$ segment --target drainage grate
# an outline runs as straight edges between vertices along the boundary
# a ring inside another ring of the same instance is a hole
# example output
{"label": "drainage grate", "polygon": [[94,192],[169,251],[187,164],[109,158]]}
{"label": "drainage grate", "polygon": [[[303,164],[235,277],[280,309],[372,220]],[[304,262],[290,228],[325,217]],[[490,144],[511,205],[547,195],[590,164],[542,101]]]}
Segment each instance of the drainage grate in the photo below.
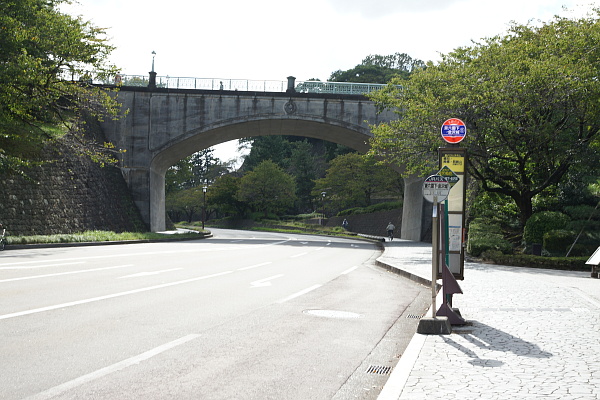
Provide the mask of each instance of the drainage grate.
{"label": "drainage grate", "polygon": [[388,366],[375,366],[371,365],[366,371],[367,373],[384,375],[389,374],[391,371],[392,367]]}
{"label": "drainage grate", "polygon": [[406,318],[411,319],[420,319],[424,316],[422,315],[408,314],[406,317]]}

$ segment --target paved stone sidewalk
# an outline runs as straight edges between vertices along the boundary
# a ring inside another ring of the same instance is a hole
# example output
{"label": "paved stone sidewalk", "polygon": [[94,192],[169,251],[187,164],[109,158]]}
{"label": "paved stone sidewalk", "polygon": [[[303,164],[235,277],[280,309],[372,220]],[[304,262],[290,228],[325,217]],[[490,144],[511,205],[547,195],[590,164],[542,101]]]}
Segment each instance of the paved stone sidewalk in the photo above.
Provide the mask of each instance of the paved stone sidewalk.
{"label": "paved stone sidewalk", "polygon": [[[467,262],[465,266],[465,280],[459,282],[464,294],[454,295],[453,306],[458,308],[469,324],[463,327],[453,327],[452,335],[422,335],[416,334],[378,399],[517,399],[521,400],[538,399],[600,399],[600,280],[591,278],[589,272],[571,272],[500,266]],[[405,241],[396,241],[386,244],[386,250],[378,261],[401,269],[416,279],[431,280],[431,245]]]}

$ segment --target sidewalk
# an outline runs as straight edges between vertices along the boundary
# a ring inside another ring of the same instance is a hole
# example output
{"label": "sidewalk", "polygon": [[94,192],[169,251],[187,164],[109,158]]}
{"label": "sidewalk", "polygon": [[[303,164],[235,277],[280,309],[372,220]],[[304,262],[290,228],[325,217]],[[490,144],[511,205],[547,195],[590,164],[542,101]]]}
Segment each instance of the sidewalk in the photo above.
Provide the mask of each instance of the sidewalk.
{"label": "sidewalk", "polygon": [[[600,280],[591,278],[589,272],[573,272],[511,267],[465,262],[465,281],[459,281],[463,294],[453,295],[453,306],[459,309],[468,324],[462,327],[454,326],[451,335],[415,335],[390,376],[378,400],[436,399],[499,399],[504,400],[565,399],[600,400]],[[385,253],[377,260],[422,283],[431,281],[431,245],[417,242],[395,240],[385,243]],[[436,303],[441,305],[441,294]]]}

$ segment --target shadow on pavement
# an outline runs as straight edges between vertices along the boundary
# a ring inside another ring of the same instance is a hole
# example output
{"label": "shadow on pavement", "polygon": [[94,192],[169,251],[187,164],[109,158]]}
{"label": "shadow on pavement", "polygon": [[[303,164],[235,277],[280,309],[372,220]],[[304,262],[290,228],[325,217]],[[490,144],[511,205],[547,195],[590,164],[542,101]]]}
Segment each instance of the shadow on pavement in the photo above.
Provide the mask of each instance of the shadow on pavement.
{"label": "shadow on pavement", "polygon": [[[552,357],[553,354],[540,349],[538,345],[534,344],[490,326],[477,321],[471,321],[472,326],[464,327],[468,329],[454,329],[453,333],[460,334],[468,341],[486,352],[493,351],[503,353],[507,353],[511,352],[520,357],[526,357],[542,359]],[[452,339],[451,336],[444,336],[443,339],[445,343],[455,348],[471,358],[468,362],[474,366],[489,367],[499,367],[504,364],[503,361],[480,358],[475,351],[464,346]]]}

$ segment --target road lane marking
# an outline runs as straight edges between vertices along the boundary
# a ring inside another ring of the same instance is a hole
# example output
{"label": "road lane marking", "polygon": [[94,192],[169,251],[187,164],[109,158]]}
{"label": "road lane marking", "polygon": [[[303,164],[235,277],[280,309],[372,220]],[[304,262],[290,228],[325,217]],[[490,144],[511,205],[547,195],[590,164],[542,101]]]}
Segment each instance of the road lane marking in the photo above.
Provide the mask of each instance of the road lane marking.
{"label": "road lane marking", "polygon": [[82,385],[137,364],[149,359],[159,354],[196,339],[201,336],[198,334],[191,334],[157,347],[138,355],[114,364],[85,375],[49,389],[45,391],[29,397],[25,400],[41,400],[50,399]]}
{"label": "road lane marking", "polygon": [[[4,269],[8,266],[41,263],[52,261],[52,262],[73,261],[113,258],[128,257],[135,257],[153,255],[190,253],[218,251],[229,251],[237,249],[249,249],[245,245],[243,246],[233,246],[211,247],[207,247],[185,250],[180,249],[165,251],[154,251],[130,253],[117,253],[104,255],[80,257],[75,257],[62,259],[26,261],[6,263],[0,263],[0,269]],[[267,243],[253,246],[252,249],[258,249],[283,244],[289,242],[291,239],[287,239],[271,243]]]}
{"label": "road lane marking", "polygon": [[119,277],[119,279],[128,278],[138,277],[142,277],[156,275],[166,272],[169,272],[178,270],[182,270],[184,268],[171,268],[173,269],[169,269],[157,271],[150,271],[142,272],[125,276]]}
{"label": "road lane marking", "polygon": [[179,285],[226,275],[231,273],[234,271],[226,271],[219,273],[213,274],[194,278],[168,283],[117,293],[86,299],[70,302],[18,312],[2,315],[0,315],[0,320],[18,317],[48,311],[90,303],[139,293]]}
{"label": "road lane marking", "polygon": [[[85,262],[81,261],[77,262],[62,263],[56,264],[41,265],[33,266],[18,266],[18,262],[16,266],[8,267],[0,267],[0,270],[17,270],[32,269],[43,268],[59,266],[73,265],[80,264],[85,264]],[[9,265],[11,264],[7,264],[5,265]]]}
{"label": "road lane marking", "polygon": [[317,284],[294,294],[285,298],[278,300],[277,303],[281,304],[310,292],[322,286],[323,285]]}
{"label": "road lane marking", "polygon": [[250,283],[251,287],[255,288],[258,287],[263,287],[270,286],[273,284],[269,281],[285,276],[283,274],[279,274],[270,277],[255,281],[254,281]]}
{"label": "road lane marking", "polygon": [[238,268],[237,271],[243,271],[259,267],[264,266],[271,264],[273,263],[271,262],[265,262],[263,263],[257,264],[246,267]]}
{"label": "road lane marking", "polygon": [[16,281],[34,279],[57,276],[75,274],[91,272],[121,268],[130,267],[134,264],[126,264],[128,265],[123,265],[110,267],[98,268],[83,270],[73,271],[58,273],[40,275],[24,277],[15,278],[0,280],[0,283]]}
{"label": "road lane marking", "polygon": [[344,275],[348,274],[352,272],[358,268],[358,266],[355,266],[341,273],[343,275]]}
{"label": "road lane marking", "polygon": [[304,252],[302,253],[296,254],[289,257],[290,258],[295,258],[303,256],[309,253],[305,252]]}

